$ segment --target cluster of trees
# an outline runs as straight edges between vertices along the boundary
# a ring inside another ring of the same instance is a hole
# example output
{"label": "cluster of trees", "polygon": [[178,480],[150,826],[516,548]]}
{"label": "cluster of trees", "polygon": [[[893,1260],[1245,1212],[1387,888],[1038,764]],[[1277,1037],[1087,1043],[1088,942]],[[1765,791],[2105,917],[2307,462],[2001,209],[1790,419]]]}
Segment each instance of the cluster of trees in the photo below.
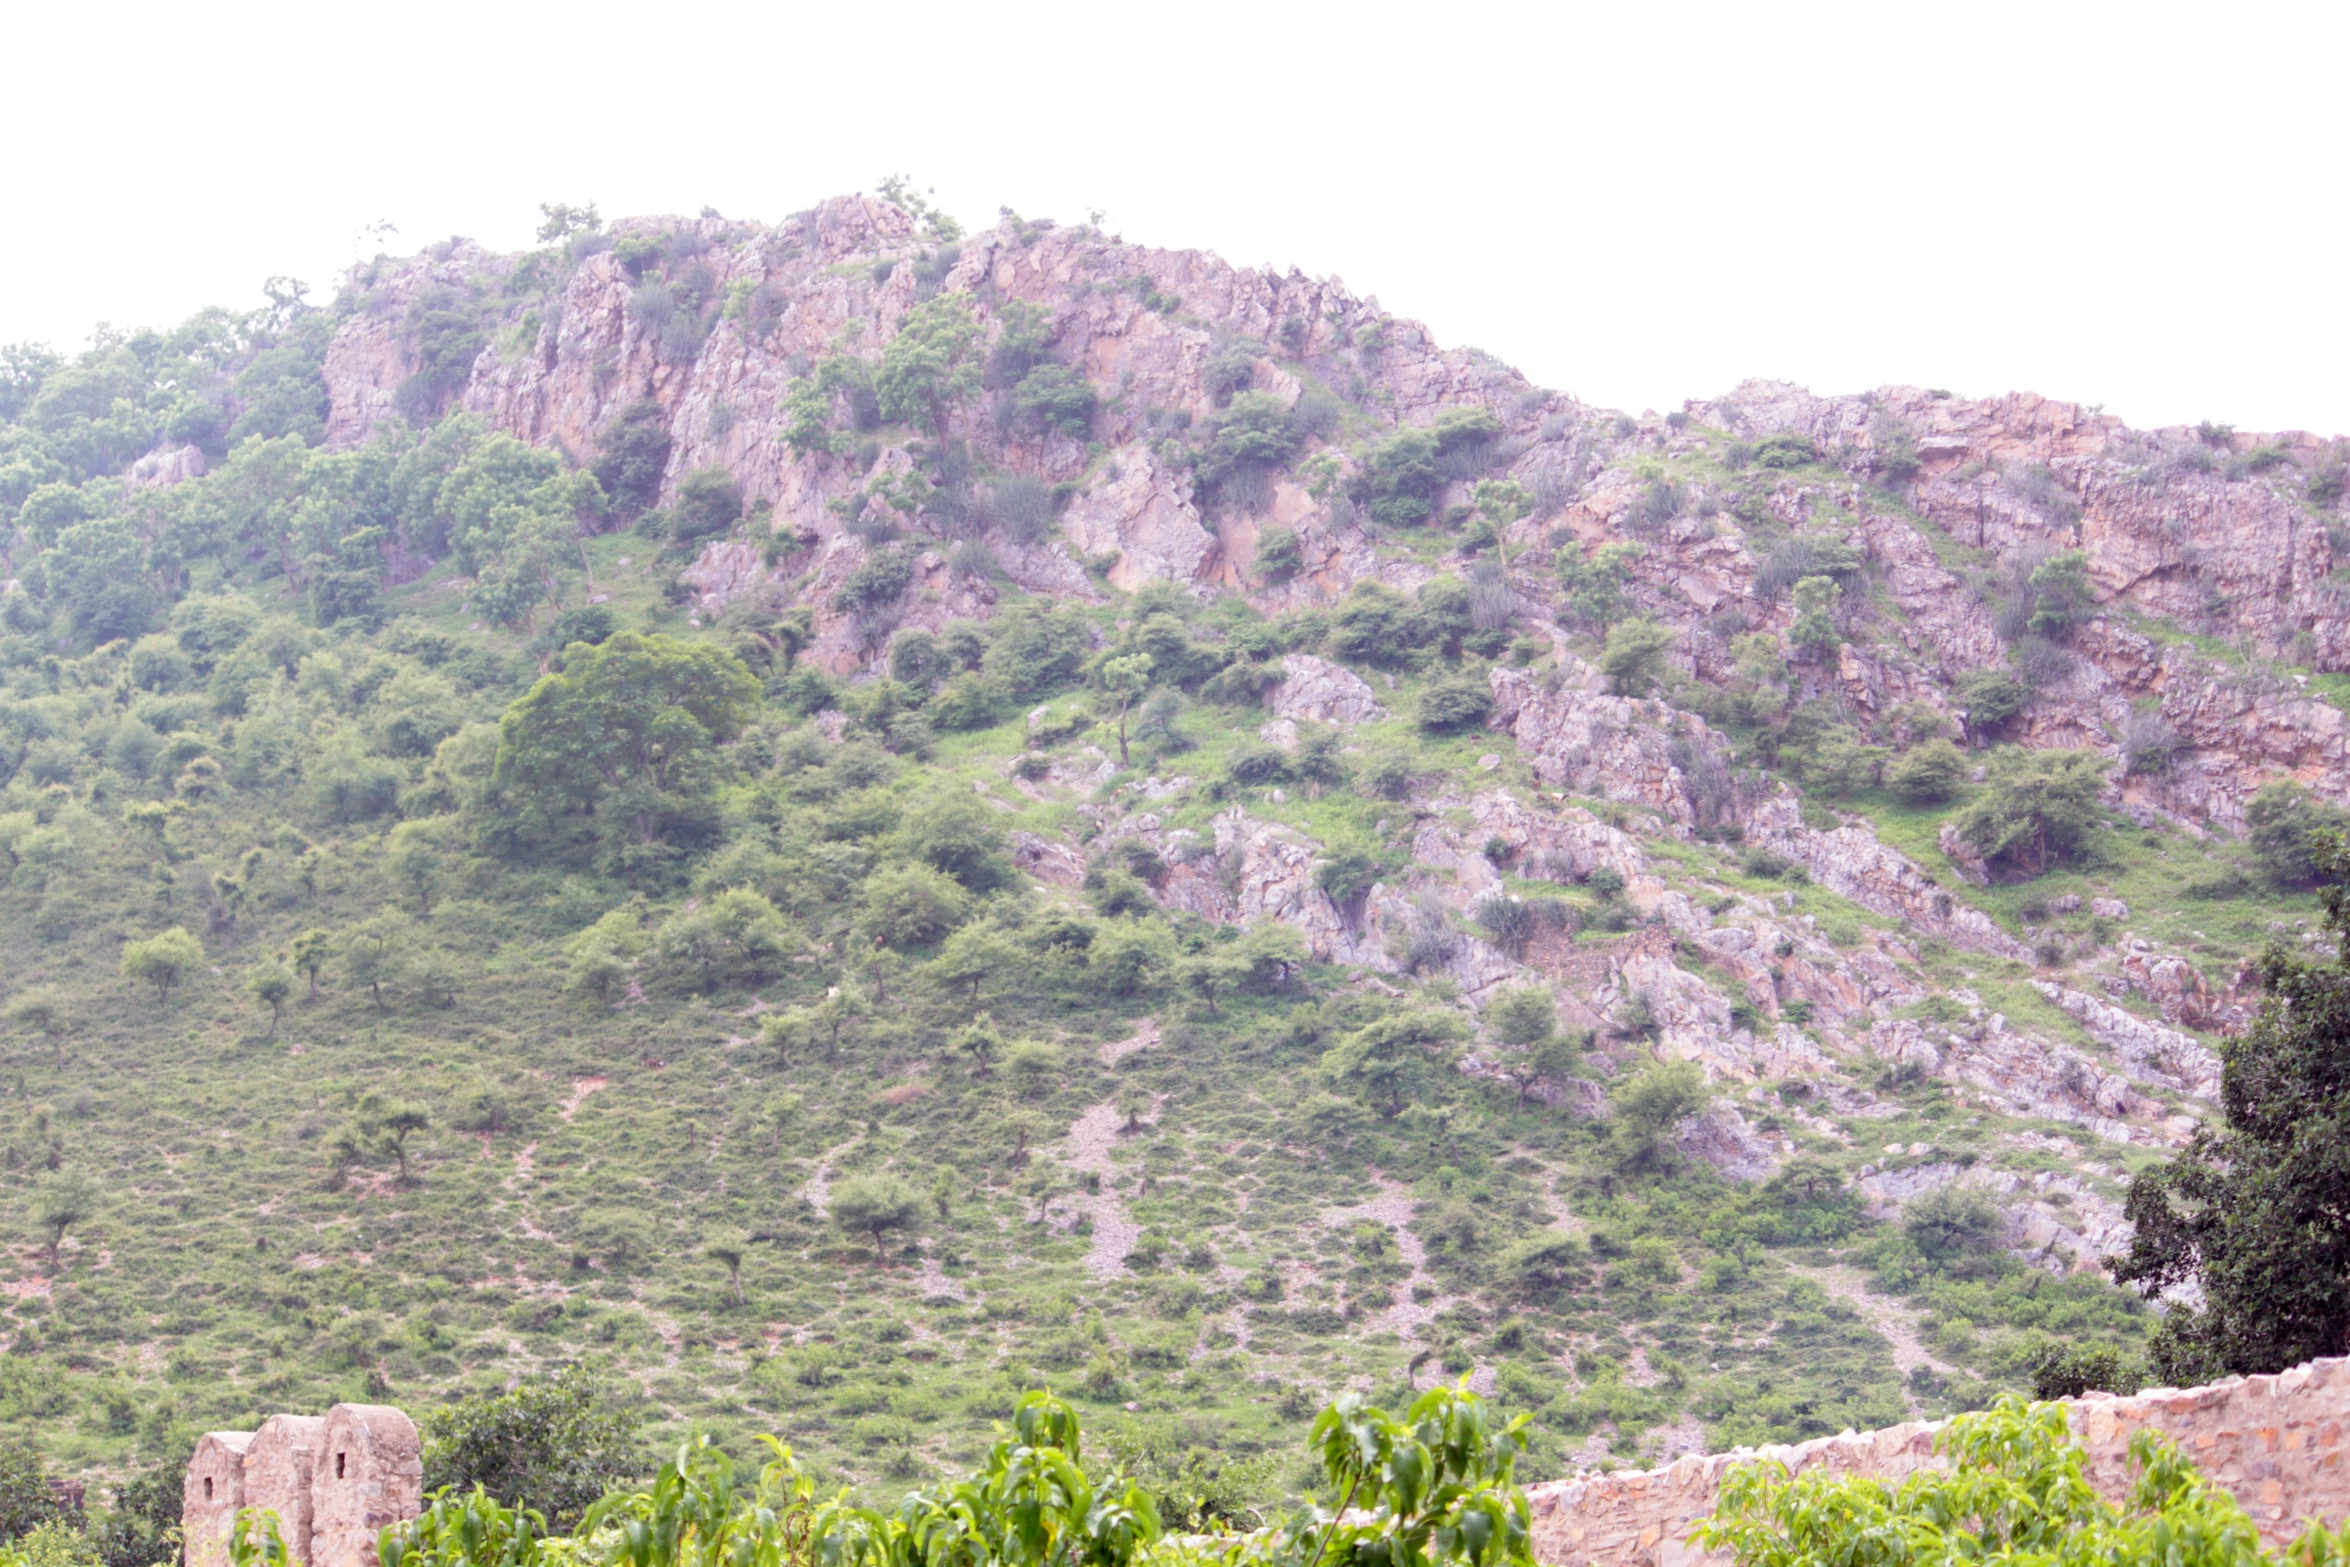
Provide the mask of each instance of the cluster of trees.
{"label": "cluster of trees", "polygon": [[[2142,1173],[2132,1182],[2124,1209],[2133,1227],[2130,1248],[2113,1266],[2115,1279],[2152,1293],[2194,1284],[2201,1304],[2170,1303],[2149,1348],[2154,1371],[2168,1385],[2183,1386],[2231,1373],[2275,1372],[2319,1355],[2338,1354],[2350,1339],[2350,1167],[2343,1161],[2350,1134],[2350,959],[2298,957],[2279,940],[2259,960],[2265,1002],[2253,1027],[2220,1041],[2222,1121],[2200,1125],[2183,1154]],[[2327,880],[2325,929],[2339,940],[2350,937],[2350,853],[2333,839],[2317,847],[2314,869]]]}
{"label": "cluster of trees", "polygon": [[[1234,1565],[1265,1549],[1298,1567],[1389,1562],[1415,1567],[1533,1567],[1529,1508],[1514,1471],[1527,1443],[1525,1416],[1506,1421],[1468,1391],[1442,1386],[1422,1396],[1399,1418],[1348,1393],[1323,1412],[1309,1433],[1318,1493],[1266,1539],[1170,1536],[1167,1524],[1196,1525],[1198,1499],[1182,1489],[1189,1476],[1158,1474],[1164,1488],[1086,1458],[1077,1411],[1044,1392],[1021,1396],[986,1456],[968,1478],[911,1493],[889,1510],[817,1499],[815,1485],[782,1444],[767,1438],[770,1460],[754,1471],[697,1437],[660,1465],[641,1489],[622,1483],[644,1473],[623,1457],[631,1437],[623,1424],[596,1412],[582,1382],[561,1376],[499,1397],[473,1399],[428,1419],[425,1465],[432,1502],[420,1518],[386,1529],[380,1550],[386,1567],[454,1567],[494,1560],[515,1567],[572,1559],[581,1540],[605,1530],[629,1542],[628,1559],[644,1567],[714,1560],[878,1567],[915,1560],[1025,1561],[1061,1567],[1131,1567],[1167,1560]],[[241,1517],[238,1556],[255,1555],[270,1521]]]}

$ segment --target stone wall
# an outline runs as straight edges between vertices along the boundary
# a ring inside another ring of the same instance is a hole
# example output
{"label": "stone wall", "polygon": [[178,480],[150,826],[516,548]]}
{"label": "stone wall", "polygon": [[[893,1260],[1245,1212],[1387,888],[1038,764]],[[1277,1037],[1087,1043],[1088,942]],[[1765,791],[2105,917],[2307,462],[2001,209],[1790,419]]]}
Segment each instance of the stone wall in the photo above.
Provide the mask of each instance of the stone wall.
{"label": "stone wall", "polygon": [[[2271,1549],[2289,1541],[2313,1517],[2337,1528],[2350,1513],[2350,1461],[2345,1458],[2345,1427],[2350,1424],[2350,1358],[2320,1359],[2277,1375],[2234,1378],[2204,1387],[2069,1400],[2073,1429],[2088,1450],[2090,1478],[2109,1499],[2124,1495],[2131,1478],[2126,1449],[2132,1433],[2148,1427],[2172,1437],[2206,1476],[2227,1488],[2251,1516]],[[1537,1559],[1551,1567],[1718,1567],[1727,1553],[1705,1553],[1688,1542],[1691,1527],[1711,1513],[1723,1475],[1740,1463],[1775,1458],[1796,1472],[1812,1469],[1897,1478],[1938,1463],[1932,1448],[1941,1423],[1913,1422],[1874,1432],[1841,1435],[1800,1444],[1687,1457],[1661,1470],[1585,1476],[1528,1486]]]}
{"label": "stone wall", "polygon": [[310,1567],[377,1567],[376,1541],[384,1526],[416,1516],[421,1510],[422,1484],[421,1449],[416,1427],[401,1411],[387,1406],[338,1404],[327,1414],[316,1457]]}
{"label": "stone wall", "polygon": [[421,1448],[415,1425],[399,1410],[385,1406],[337,1404],[324,1416],[273,1415],[254,1433],[210,1432],[199,1441],[183,1482],[183,1534],[187,1567],[227,1567],[227,1543],[239,1508],[275,1513],[280,1533],[294,1561],[312,1567],[377,1567],[376,1539],[383,1526],[414,1516],[422,1509]]}
{"label": "stone wall", "polygon": [[200,1438],[184,1479],[182,1529],[187,1567],[227,1567],[226,1541],[238,1510],[244,1505],[244,1458],[253,1436],[249,1432],[212,1432]]}

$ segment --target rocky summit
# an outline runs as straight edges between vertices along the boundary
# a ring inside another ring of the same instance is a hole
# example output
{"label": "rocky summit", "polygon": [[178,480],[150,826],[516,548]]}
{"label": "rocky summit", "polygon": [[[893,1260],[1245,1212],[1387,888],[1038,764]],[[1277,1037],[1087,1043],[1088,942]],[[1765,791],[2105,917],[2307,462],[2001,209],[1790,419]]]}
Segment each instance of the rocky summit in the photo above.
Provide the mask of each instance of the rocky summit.
{"label": "rocky summit", "polygon": [[18,1041],[0,1174],[19,1242],[0,1264],[0,1425],[57,1472],[180,1477],[194,1434],[341,1402],[415,1411],[432,1487],[438,1412],[570,1366],[642,1440],[779,1431],[826,1476],[875,1495],[959,1463],[1023,1388],[1064,1390],[1138,1473],[1215,1475],[1236,1509],[1279,1494],[1320,1402],[1459,1380],[1534,1419],[1521,1478],[1943,1416],[2032,1381],[2059,1348],[2137,1356],[2161,1315],[2198,1296],[2115,1281],[2127,1187],[2219,1116],[2224,1051],[2264,1007],[2264,956],[2324,954],[2325,834],[2350,819],[2347,442],[2213,426],[2142,431],[2079,403],[1901,387],[1834,396],[1757,380],[1658,416],[1588,407],[1345,288],[1015,215],[973,234],[894,187],[765,224],[552,211],[537,250],[497,255],[463,239],[356,267],[335,296],[7,359],[0,497],[13,519],[0,621],[1,984]]}

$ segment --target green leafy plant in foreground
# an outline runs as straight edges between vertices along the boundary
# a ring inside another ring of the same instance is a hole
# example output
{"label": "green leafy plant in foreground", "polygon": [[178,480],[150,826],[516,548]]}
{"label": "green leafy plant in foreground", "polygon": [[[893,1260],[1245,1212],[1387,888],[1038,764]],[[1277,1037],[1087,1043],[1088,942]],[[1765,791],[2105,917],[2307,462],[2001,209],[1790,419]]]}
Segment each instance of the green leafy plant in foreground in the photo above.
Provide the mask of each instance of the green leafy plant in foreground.
{"label": "green leafy plant in foreground", "polygon": [[[1422,1396],[1400,1422],[1351,1393],[1326,1409],[1311,1439],[1334,1501],[1303,1509],[1280,1531],[1169,1538],[1150,1493],[1120,1470],[1087,1471],[1076,1410],[1047,1392],[1027,1393],[980,1467],[965,1481],[910,1493],[888,1511],[857,1506],[845,1497],[822,1505],[788,1447],[764,1437],[773,1456],[747,1488],[735,1463],[703,1436],[681,1447],[645,1490],[613,1491],[587,1510],[575,1538],[550,1537],[537,1511],[506,1507],[478,1486],[468,1495],[437,1491],[420,1517],[386,1528],[378,1539],[382,1567],[550,1567],[595,1561],[606,1567],[987,1567],[1014,1562],[1049,1567],[1125,1567],[1142,1561],[1273,1562],[1283,1567],[1435,1567],[1439,1564],[1532,1567],[1529,1509],[1511,1474],[1525,1442],[1526,1416],[1503,1423],[1466,1388],[1441,1387]],[[285,1554],[273,1515],[241,1514],[233,1567],[276,1567]]]}
{"label": "green leafy plant in foreground", "polygon": [[[2125,1501],[2117,1505],[2100,1498],[2085,1477],[2086,1453],[2069,1432],[2065,1406],[2008,1396],[1987,1411],[1957,1417],[1936,1441],[1948,1469],[1917,1472],[1897,1485],[1872,1476],[1833,1476],[1819,1468],[1795,1477],[1776,1460],[1740,1466],[1727,1477],[1717,1511],[1692,1536],[1701,1548],[1730,1550],[1738,1567],[1846,1567],[1899,1563],[1909,1567],[1992,1560],[2051,1564],[2161,1563],[2161,1567],[2220,1567],[2269,1561],[2252,1521],[2226,1492],[2204,1480],[2175,1445],[2155,1432],[2139,1431],[2129,1441],[2137,1476]],[[2314,1525],[2284,1556],[2301,1567],[2328,1567],[2350,1547],[2350,1529],[2337,1537]]]}

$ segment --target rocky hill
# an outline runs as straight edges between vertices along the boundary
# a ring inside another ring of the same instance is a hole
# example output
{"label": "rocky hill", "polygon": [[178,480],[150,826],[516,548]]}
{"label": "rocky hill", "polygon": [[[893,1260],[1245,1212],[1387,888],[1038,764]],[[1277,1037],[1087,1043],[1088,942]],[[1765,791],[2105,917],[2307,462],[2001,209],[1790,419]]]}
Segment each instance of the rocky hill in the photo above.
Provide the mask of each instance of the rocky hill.
{"label": "rocky hill", "polygon": [[[2315,939],[2302,835],[2349,802],[2342,442],[2206,428],[2139,432],[2079,404],[1899,388],[1832,398],[1765,381],[1637,419],[1551,393],[1342,287],[1014,216],[969,237],[918,204],[855,196],[766,227],[714,217],[568,225],[520,257],[458,241],[358,269],[332,308],[100,348],[19,378],[0,492],[18,511],[9,645],[14,986],[80,1009],[87,1044],[28,1049],[9,1178],[36,1238],[72,1168],[102,1169],[112,1194],[16,1254],[11,1347],[71,1368],[76,1427],[44,1386],[0,1396],[0,1416],[77,1432],[60,1457],[114,1463],[185,1425],[349,1391],[411,1403],[584,1355],[666,1424],[780,1425],[852,1480],[921,1473],[928,1415],[1041,1376],[1133,1413],[1134,1450],[1250,1444],[1327,1388],[1464,1372],[1543,1412],[1544,1462],[1821,1433],[1980,1400],[2050,1333],[2131,1344],[2148,1313],[2100,1278],[2127,1173],[2184,1139],[2216,1095],[2215,1037],[2250,1018],[2259,947]],[[761,687],[695,799],[628,845],[578,836],[615,807],[534,800],[508,765],[532,683],[636,628],[737,656]],[[215,986],[189,981],[205,1026],[125,999],[122,941],[199,922]],[[219,1268],[173,1306],[143,1300],[202,1234],[295,1257],[299,1289]],[[741,891],[778,917],[774,962],[733,973],[684,927]],[[327,929],[307,986],[264,1039],[230,969],[301,954],[305,927]],[[906,1175],[936,1212],[840,1240],[834,1182]],[[354,930],[404,907],[395,1009]],[[913,859],[956,884],[898,924]],[[414,1178],[390,1093],[423,1105]]]}

